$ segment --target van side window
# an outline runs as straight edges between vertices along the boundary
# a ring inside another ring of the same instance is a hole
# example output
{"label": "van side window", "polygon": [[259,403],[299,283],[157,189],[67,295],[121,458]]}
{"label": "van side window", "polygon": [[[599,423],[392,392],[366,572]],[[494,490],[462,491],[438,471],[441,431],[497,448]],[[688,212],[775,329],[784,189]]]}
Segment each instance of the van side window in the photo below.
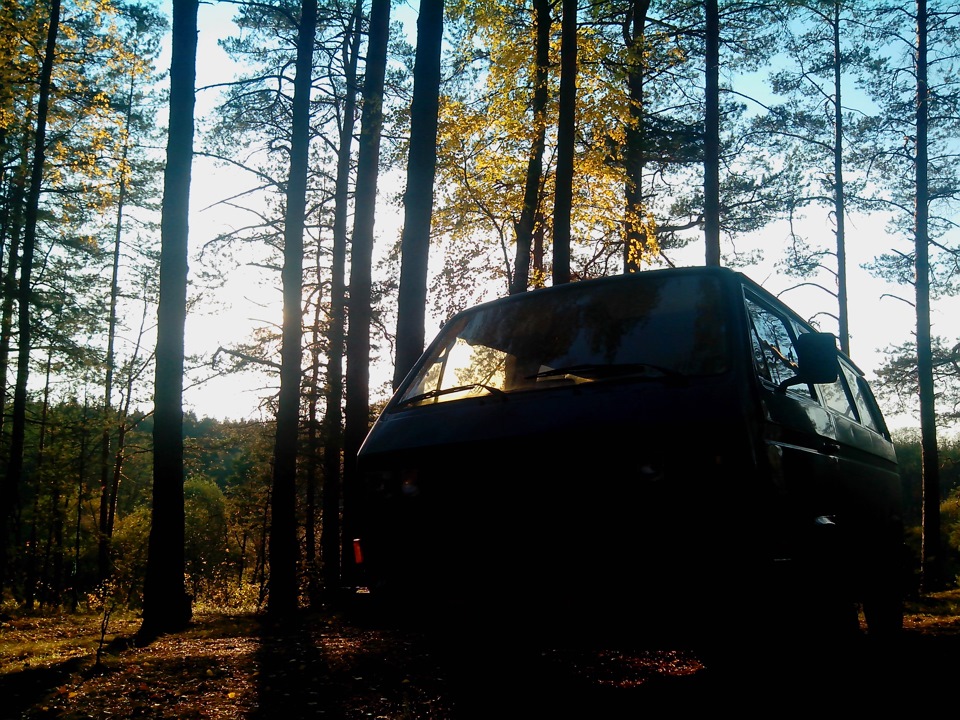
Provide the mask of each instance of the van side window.
{"label": "van side window", "polygon": [[846,363],[841,360],[840,367],[846,379],[859,413],[862,424],[871,430],[883,434],[882,426],[878,420],[878,414],[875,400],[864,378]]}
{"label": "van side window", "polygon": [[818,392],[824,404],[833,411],[854,421],[857,421],[857,415],[849,399],[843,382],[839,374],[837,380],[830,384],[820,384],[816,386]]}
{"label": "van side window", "polygon": [[[796,375],[796,355],[791,334],[785,319],[748,296],[745,302],[751,326],[751,337],[756,370],[761,377],[777,385]],[[795,392],[808,395],[809,391],[803,384],[789,388],[787,392]]]}

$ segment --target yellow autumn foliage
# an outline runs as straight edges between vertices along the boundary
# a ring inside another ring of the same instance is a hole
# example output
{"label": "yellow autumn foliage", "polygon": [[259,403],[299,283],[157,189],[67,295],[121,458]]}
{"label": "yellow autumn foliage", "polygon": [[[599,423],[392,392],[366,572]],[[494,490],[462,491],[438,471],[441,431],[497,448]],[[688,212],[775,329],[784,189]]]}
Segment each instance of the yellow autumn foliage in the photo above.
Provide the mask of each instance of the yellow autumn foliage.
{"label": "yellow autumn foliage", "polygon": [[[125,37],[112,0],[69,0],[63,4],[57,37],[46,126],[47,145],[44,172],[45,197],[56,199],[46,204],[45,213],[55,219],[60,232],[74,235],[90,213],[103,214],[116,204],[120,177],[130,169],[121,160],[127,139],[122,104],[115,101],[131,84],[151,71],[148,59],[140,56]],[[2,0],[0,19],[0,130],[6,133],[7,146],[23,145],[19,155],[25,171],[32,155],[37,101],[37,78],[42,64],[49,24],[49,6],[44,3],[19,3],[15,0]]]}
{"label": "yellow autumn foliage", "polygon": [[[459,257],[464,252],[488,256],[504,281],[510,274],[515,233],[513,225],[520,218],[527,167],[536,132],[531,106],[533,91],[535,32],[531,7],[501,0],[459,0],[448,6],[448,17],[462,28],[457,49],[461,56],[482,58],[468,66],[474,71],[457,90],[441,100],[438,147],[438,196],[435,226],[448,257]],[[626,211],[624,191],[627,180],[619,154],[630,119],[626,82],[612,69],[611,57],[623,61],[629,51],[584,22],[578,31],[577,124],[574,197],[571,217],[574,273],[582,276],[608,273],[612,256],[622,263]],[[548,249],[551,241],[559,86],[560,48],[559,17],[552,22],[546,122],[546,139],[538,214],[539,230]],[[632,221],[646,233],[648,254],[657,248],[654,218],[646,213]],[[543,272],[533,268],[530,279],[534,286],[544,283]]]}

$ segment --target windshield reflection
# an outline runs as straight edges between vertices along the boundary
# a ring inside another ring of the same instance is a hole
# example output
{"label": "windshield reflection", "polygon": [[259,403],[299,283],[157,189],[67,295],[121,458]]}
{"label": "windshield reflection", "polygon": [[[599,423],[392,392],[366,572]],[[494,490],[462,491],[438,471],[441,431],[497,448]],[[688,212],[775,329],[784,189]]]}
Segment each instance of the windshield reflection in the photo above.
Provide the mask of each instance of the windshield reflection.
{"label": "windshield reflection", "polygon": [[726,372],[729,360],[721,289],[716,279],[696,276],[664,277],[635,275],[610,281],[572,283],[559,288],[510,297],[460,314],[445,326],[424,365],[398,401],[400,406],[414,406],[579,384],[630,380],[667,382]]}

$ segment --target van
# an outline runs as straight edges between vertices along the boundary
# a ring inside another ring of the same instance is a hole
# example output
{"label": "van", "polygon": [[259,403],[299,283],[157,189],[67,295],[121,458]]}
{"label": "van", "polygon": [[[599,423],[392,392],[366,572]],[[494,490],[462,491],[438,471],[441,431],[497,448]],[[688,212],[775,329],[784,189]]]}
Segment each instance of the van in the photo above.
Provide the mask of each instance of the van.
{"label": "van", "polygon": [[657,643],[712,637],[715,631],[769,622],[838,633],[895,634],[903,621],[903,537],[901,484],[894,445],[869,385],[855,362],[838,350],[834,335],[820,332],[741,272],[715,266],[652,270],[566,284],[486,302],[448,320],[381,412],[358,453],[359,492],[355,547],[363,585],[382,606],[448,623],[506,624],[532,636]]}

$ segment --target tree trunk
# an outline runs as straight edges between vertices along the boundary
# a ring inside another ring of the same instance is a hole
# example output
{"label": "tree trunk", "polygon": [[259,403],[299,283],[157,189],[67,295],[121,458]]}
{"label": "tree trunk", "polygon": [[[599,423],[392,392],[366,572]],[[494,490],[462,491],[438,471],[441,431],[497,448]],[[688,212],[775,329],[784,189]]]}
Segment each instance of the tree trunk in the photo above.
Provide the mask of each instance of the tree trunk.
{"label": "tree trunk", "polygon": [[[7,266],[3,275],[2,305],[0,303],[0,401],[2,408],[0,415],[0,443],[4,443],[7,437],[4,432],[7,415],[7,393],[10,352],[13,329],[14,302],[17,295],[17,274],[20,263],[20,244],[23,228],[23,211],[25,191],[23,175],[19,169],[11,182],[11,192],[8,201],[9,210],[6,216],[9,239]],[[25,159],[22,164],[26,165]]]}
{"label": "tree trunk", "polygon": [[577,28],[577,0],[563,0],[561,26],[561,72],[558,129],[556,182],[554,216],[554,231],[553,281],[555,285],[570,282],[571,222],[576,122]]}
{"label": "tree trunk", "polygon": [[188,625],[192,615],[191,600],[184,585],[185,555],[184,480],[182,387],[184,364],[184,332],[186,315],[189,203],[193,150],[198,0],[173,0],[170,109],[169,126],[161,221],[160,289],[156,354],[153,476],[153,503],[143,601],[143,621],[138,634],[143,642],[163,633],[181,630]]}
{"label": "tree trunk", "polygon": [[[44,581],[44,590],[41,594],[41,602],[56,607],[60,605],[62,582],[62,510],[60,506],[62,491],[60,474],[55,467],[52,471],[46,470],[46,446],[50,445],[56,447],[53,436],[54,430],[50,422],[50,398],[54,357],[53,348],[49,347],[47,354],[42,407],[36,466],[37,479],[49,475],[50,489],[50,516],[48,526],[43,571],[41,575]],[[63,325],[63,303],[61,302],[58,312],[57,325]],[[67,297],[66,277],[64,278],[63,298]]]}
{"label": "tree trunk", "polygon": [[70,602],[71,610],[75,612],[80,602],[78,586],[79,582],[78,569],[80,565],[82,532],[82,522],[83,500],[86,485],[85,481],[88,452],[88,433],[86,420],[88,419],[88,405],[85,400],[82,417],[83,421],[79,430],[80,438],[77,462],[77,480],[76,513],[73,538],[74,542],[72,568],[70,577],[71,595]]}
{"label": "tree trunk", "polygon": [[706,22],[705,47],[706,51],[705,64],[705,124],[704,147],[704,207],[705,265],[710,266],[720,266],[720,212],[719,179],[720,153],[719,134],[720,121],[719,108],[719,15],[718,0],[706,0],[705,6]]}
{"label": "tree trunk", "polygon": [[843,171],[843,153],[844,149],[843,132],[842,83],[842,58],[840,25],[842,4],[840,0],[835,0],[833,22],[834,106],[834,212],[836,220],[837,297],[838,301],[838,333],[841,350],[849,356],[850,348],[847,285],[845,222],[845,189]]}
{"label": "tree trunk", "polygon": [[940,485],[931,338],[929,258],[928,115],[929,104],[927,36],[927,0],[917,0],[917,45],[916,154],[915,165],[916,187],[915,222],[915,277],[917,328],[917,352],[921,433],[922,471],[922,543],[921,591],[930,592],[942,589],[942,557],[940,535]]}
{"label": "tree trunk", "polygon": [[[139,331],[134,349],[129,360],[129,371],[126,377],[124,396],[125,400],[116,413],[117,427],[116,449],[114,454],[113,475],[110,492],[110,503],[108,515],[107,530],[109,539],[113,537],[120,484],[122,479],[122,472],[125,459],[125,444],[126,434],[129,428],[130,409],[133,396],[133,387],[136,375],[135,367],[140,354],[141,346],[141,341],[145,335],[148,318],[149,306],[146,296],[147,290],[145,281],[143,290],[144,299]],[[134,426],[142,420],[141,416],[133,425]]]}
{"label": "tree trunk", "polygon": [[398,311],[393,388],[397,387],[423,352],[425,339],[425,314],[433,195],[437,154],[436,150],[440,83],[440,67],[443,30],[443,0],[420,0],[419,11],[413,95],[411,107],[411,131],[404,202],[404,224],[401,239],[401,269],[398,299]]}
{"label": "tree trunk", "polygon": [[[321,338],[320,327],[322,316],[322,289],[318,282],[314,307],[314,311],[309,342],[310,362],[310,377],[307,383],[307,400],[305,470],[306,477],[304,519],[304,554],[308,596],[310,606],[319,608],[321,603],[319,579],[320,579],[316,537],[318,485],[319,481],[319,448],[321,441],[319,430],[320,424],[318,417],[319,393],[321,369]],[[321,272],[320,252],[316,256],[316,274],[319,279]]]}
{"label": "tree trunk", "polygon": [[324,589],[328,594],[339,589],[341,570],[341,519],[340,514],[343,443],[343,361],[345,337],[345,315],[346,293],[345,273],[351,156],[357,89],[357,68],[360,40],[360,24],[362,13],[362,0],[357,0],[342,47],[346,93],[344,97],[336,179],[331,276],[329,349],[327,369],[323,487],[322,510],[321,555]]}
{"label": "tree trunk", "polygon": [[[50,393],[53,359],[53,349],[51,345],[48,349],[45,365],[45,376],[39,430],[36,464],[34,472],[35,488],[34,516],[32,525],[31,554],[31,564],[35,563],[39,547],[39,539],[37,535],[39,499],[47,475],[51,475],[51,489],[50,516],[45,541],[44,560],[39,578],[44,588],[39,594],[40,607],[52,601],[48,590],[55,584],[50,575],[50,561],[51,545],[54,533],[54,517],[59,511],[59,482],[58,473],[47,473],[45,466],[46,460],[45,453],[49,428]],[[32,581],[28,581],[26,596],[26,606],[32,609],[37,577],[34,569]]]}
{"label": "tree trunk", "polygon": [[373,240],[381,134],[383,121],[382,102],[386,63],[390,5],[390,0],[372,0],[364,85],[355,199],[355,212],[352,244],[347,349],[346,401],[344,440],[343,523],[343,576],[349,586],[356,582],[356,569],[352,551],[354,519],[352,515],[357,499],[356,456],[369,428],[369,391],[370,329],[372,317],[371,279]]}
{"label": "tree trunk", "polygon": [[545,147],[546,123],[546,110],[548,95],[549,51],[552,20],[549,0],[533,0],[536,43],[534,68],[532,114],[534,135],[530,150],[525,180],[523,204],[520,217],[516,225],[516,252],[513,277],[510,286],[510,294],[526,292],[528,288],[532,246],[536,221],[539,217],[540,195],[543,178],[543,155]]}
{"label": "tree trunk", "polygon": [[18,309],[18,362],[14,396],[10,450],[7,472],[0,476],[0,497],[2,504],[0,511],[0,593],[9,580],[7,559],[9,520],[19,503],[19,487],[23,470],[26,421],[27,391],[31,342],[31,276],[35,249],[40,196],[45,162],[46,128],[52,74],[56,50],[61,8],[60,0],[51,0],[48,31],[39,82],[35,141],[30,183],[27,194],[23,246],[17,295]]}
{"label": "tree trunk", "polygon": [[305,219],[309,142],[310,98],[317,17],[317,0],[303,0],[298,35],[295,85],[293,103],[293,128],[290,155],[290,170],[287,188],[284,238],[283,295],[283,319],[280,382],[275,445],[270,538],[270,569],[268,611],[276,617],[287,617],[298,609],[298,590],[297,567],[299,556],[296,516],[296,479],[302,368],[302,330],[303,238]]}
{"label": "tree trunk", "polygon": [[[122,243],[123,216],[127,191],[127,176],[126,171],[129,146],[125,141],[122,152],[122,161],[119,179],[117,212],[114,224],[114,242],[110,294],[107,345],[105,364],[103,410],[100,465],[100,532],[98,552],[98,573],[101,583],[111,575],[110,540],[112,534],[111,511],[111,430],[115,424],[112,406],[112,390],[115,371],[115,345],[119,291],[119,272]],[[134,83],[132,78],[128,87],[125,121],[126,130],[130,130],[134,98]]]}
{"label": "tree trunk", "polygon": [[267,584],[267,539],[269,531],[270,517],[270,509],[272,502],[271,494],[268,490],[262,509],[260,533],[259,541],[257,547],[257,559],[254,571],[254,578],[258,586],[258,600],[257,607],[260,608],[263,603],[266,596]]}
{"label": "tree trunk", "polygon": [[646,213],[643,195],[643,173],[647,152],[645,145],[643,85],[646,70],[645,51],[645,24],[650,4],[649,0],[634,0],[624,27],[625,41],[629,49],[629,63],[627,73],[627,80],[629,99],[629,120],[626,131],[624,158],[626,180],[625,187],[625,216],[623,268],[625,273],[639,271],[648,244],[646,238]]}

